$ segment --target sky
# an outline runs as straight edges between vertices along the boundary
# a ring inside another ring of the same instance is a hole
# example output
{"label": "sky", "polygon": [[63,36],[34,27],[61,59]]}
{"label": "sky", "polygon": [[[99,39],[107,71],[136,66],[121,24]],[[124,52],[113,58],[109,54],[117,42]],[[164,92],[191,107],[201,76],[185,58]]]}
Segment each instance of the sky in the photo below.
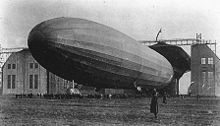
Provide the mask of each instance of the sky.
{"label": "sky", "polygon": [[54,18],[61,17],[70,17],[86,19],[94,21],[114,28],[137,40],[155,40],[155,36],[161,27],[162,31],[158,39],[194,38],[195,38],[196,33],[202,33],[202,38],[208,40],[216,40],[217,44],[217,54],[220,58],[220,9],[218,0],[0,0],[0,43],[3,48],[18,47],[27,47],[27,38],[29,33],[33,27],[43,21]]}

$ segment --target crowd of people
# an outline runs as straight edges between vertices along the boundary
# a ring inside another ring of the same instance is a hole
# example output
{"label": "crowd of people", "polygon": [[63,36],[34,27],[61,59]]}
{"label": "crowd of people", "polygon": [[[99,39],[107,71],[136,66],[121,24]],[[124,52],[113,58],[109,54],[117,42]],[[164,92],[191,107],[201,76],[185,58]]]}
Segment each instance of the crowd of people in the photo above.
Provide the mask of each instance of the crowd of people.
{"label": "crowd of people", "polygon": [[79,98],[90,98],[105,99],[123,98],[129,98],[133,97],[135,98],[146,97],[146,95],[142,95],[138,94],[134,95],[120,94],[93,94],[84,95],[78,94],[39,94],[35,95],[31,93],[29,94],[16,94],[15,97],[18,98],[39,98],[54,99],[64,99]]}

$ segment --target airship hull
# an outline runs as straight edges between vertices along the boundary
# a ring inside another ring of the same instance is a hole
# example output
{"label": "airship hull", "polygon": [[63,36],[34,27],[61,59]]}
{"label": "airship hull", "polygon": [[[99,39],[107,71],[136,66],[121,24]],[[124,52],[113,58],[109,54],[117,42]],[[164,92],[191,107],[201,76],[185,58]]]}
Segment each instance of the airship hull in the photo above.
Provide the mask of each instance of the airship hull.
{"label": "airship hull", "polygon": [[129,88],[134,87],[134,85],[145,87],[161,87],[165,86],[170,82],[173,75],[173,69],[169,62],[162,56],[153,50],[138,43],[138,42],[122,33],[109,27],[90,21],[81,19],[71,18],[57,18],[42,23],[36,26],[31,32],[29,36],[28,43],[29,47],[34,58],[44,67],[55,74],[68,80],[73,80],[77,82],[88,86],[114,88]]}

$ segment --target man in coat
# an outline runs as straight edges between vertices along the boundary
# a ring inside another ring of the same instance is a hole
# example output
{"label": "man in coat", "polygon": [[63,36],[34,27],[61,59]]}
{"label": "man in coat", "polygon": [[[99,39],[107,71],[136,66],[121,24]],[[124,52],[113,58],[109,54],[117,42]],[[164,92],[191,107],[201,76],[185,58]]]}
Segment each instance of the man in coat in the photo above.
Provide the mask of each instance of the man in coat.
{"label": "man in coat", "polygon": [[150,110],[151,113],[154,113],[155,117],[156,118],[157,118],[158,108],[158,102],[157,101],[158,97],[158,93],[154,87],[152,97],[151,99]]}

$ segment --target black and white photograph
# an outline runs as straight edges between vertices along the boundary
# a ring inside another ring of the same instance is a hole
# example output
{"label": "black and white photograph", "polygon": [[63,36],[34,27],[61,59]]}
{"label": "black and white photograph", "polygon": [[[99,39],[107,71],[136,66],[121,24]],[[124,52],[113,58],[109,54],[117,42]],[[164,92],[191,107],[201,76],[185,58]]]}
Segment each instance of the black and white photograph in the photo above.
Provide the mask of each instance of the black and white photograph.
{"label": "black and white photograph", "polygon": [[101,0],[0,0],[0,126],[152,126],[220,126],[220,9],[218,0]]}

